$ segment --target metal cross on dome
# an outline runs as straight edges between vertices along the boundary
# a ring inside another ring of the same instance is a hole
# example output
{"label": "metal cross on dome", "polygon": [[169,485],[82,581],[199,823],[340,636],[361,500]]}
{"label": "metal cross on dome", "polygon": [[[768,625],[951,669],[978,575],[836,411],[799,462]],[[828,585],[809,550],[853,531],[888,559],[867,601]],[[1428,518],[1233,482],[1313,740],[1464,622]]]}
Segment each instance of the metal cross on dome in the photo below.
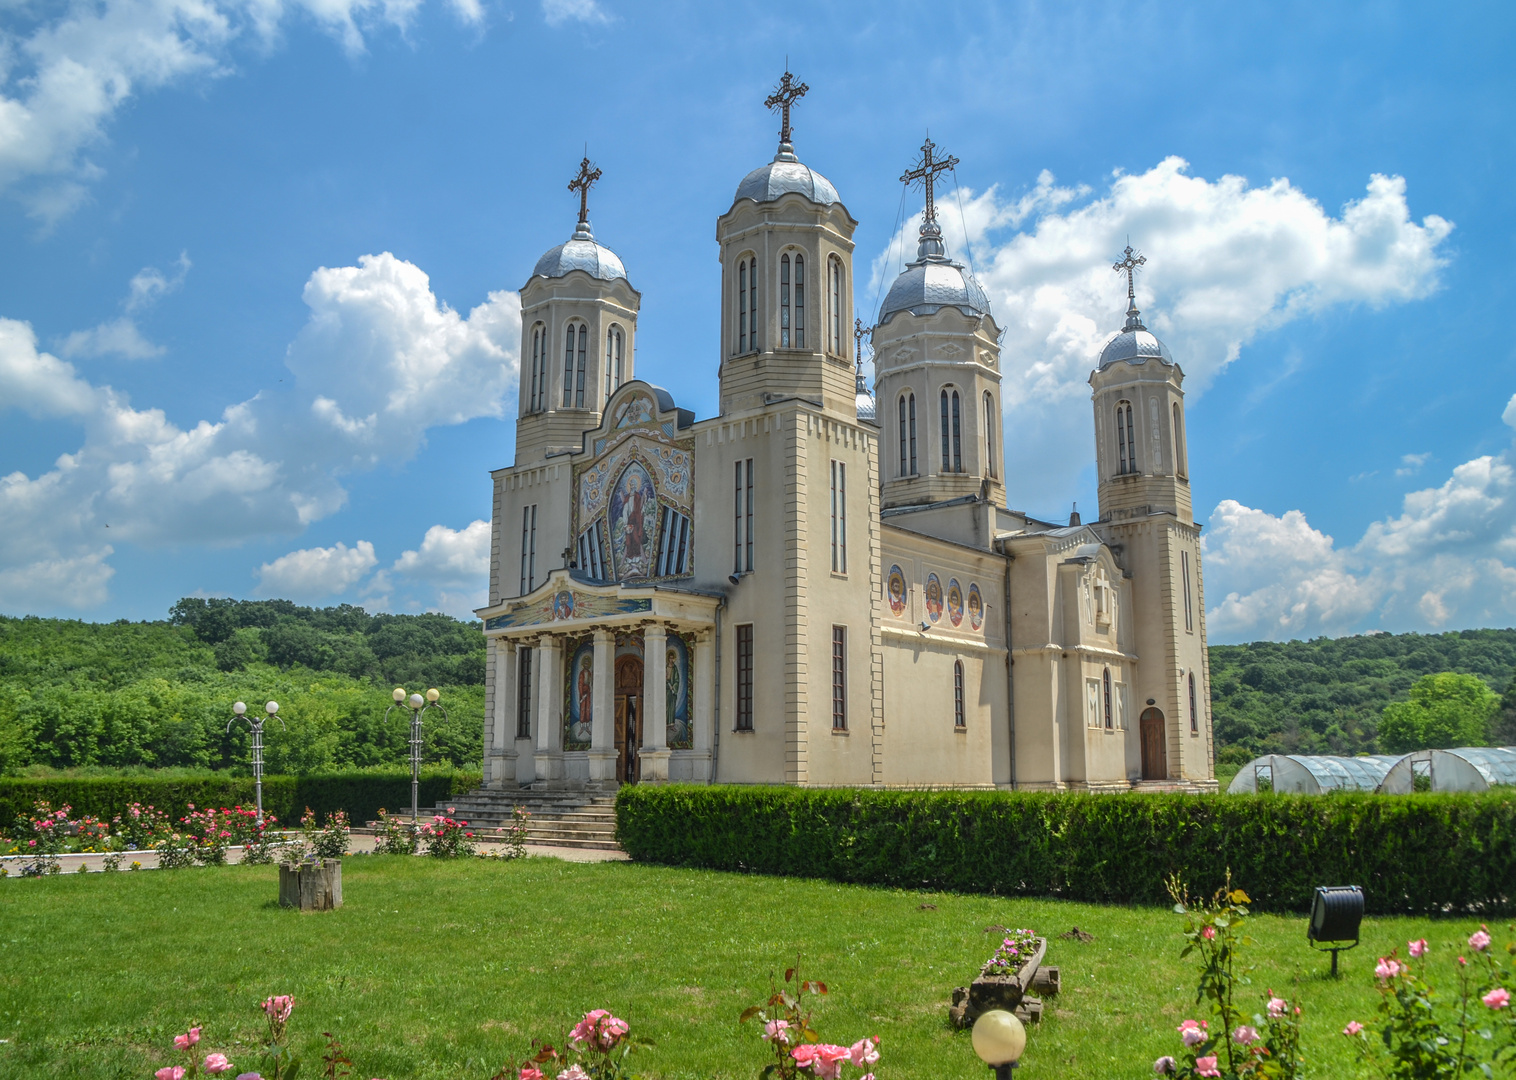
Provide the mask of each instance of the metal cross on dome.
{"label": "metal cross on dome", "polygon": [[928,135],[922,147],[923,156],[921,163],[917,168],[907,171],[900,177],[901,181],[910,185],[920,182],[925,186],[926,202],[924,224],[935,223],[934,183],[937,176],[942,172],[954,167],[960,162],[954,155],[939,160],[934,158],[935,145]]}
{"label": "metal cross on dome", "polygon": [[602,176],[602,170],[597,167],[593,167],[587,156],[582,159],[578,174],[568,185],[569,190],[579,192],[580,198],[579,222],[581,226],[587,224],[587,196],[589,188]]}
{"label": "metal cross on dome", "polygon": [[855,355],[856,361],[861,373],[861,368],[863,360],[863,339],[869,332],[861,322],[861,317],[855,320]]}
{"label": "metal cross on dome", "polygon": [[790,120],[790,112],[792,104],[806,94],[809,88],[806,83],[795,83],[791,72],[786,70],[777,88],[766,99],[764,103],[769,110],[779,109],[781,113],[780,141],[783,146],[791,143],[792,130]]}
{"label": "metal cross on dome", "polygon": [[1136,270],[1147,262],[1143,255],[1135,253],[1129,242],[1124,251],[1124,258],[1113,264],[1113,270],[1120,272],[1125,272],[1128,278],[1128,289],[1129,301],[1134,303],[1134,275]]}

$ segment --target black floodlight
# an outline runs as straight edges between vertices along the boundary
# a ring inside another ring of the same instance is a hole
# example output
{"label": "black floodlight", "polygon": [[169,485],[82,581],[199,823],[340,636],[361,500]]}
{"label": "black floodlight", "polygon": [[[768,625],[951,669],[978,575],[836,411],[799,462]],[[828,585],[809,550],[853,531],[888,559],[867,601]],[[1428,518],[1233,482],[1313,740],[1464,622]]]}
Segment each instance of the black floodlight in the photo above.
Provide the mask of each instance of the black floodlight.
{"label": "black floodlight", "polygon": [[1364,907],[1363,889],[1356,886],[1318,886],[1315,890],[1308,928],[1308,941],[1312,947],[1330,949],[1332,956],[1331,973],[1334,978],[1338,973],[1338,953],[1357,946]]}

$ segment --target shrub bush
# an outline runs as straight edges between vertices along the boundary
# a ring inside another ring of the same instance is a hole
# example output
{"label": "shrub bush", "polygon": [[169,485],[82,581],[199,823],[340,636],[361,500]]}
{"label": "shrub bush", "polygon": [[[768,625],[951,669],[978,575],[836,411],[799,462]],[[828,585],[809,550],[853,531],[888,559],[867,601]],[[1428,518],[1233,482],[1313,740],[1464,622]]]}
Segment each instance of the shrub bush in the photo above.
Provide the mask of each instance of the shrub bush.
{"label": "shrub bush", "polygon": [[1508,912],[1516,907],[1516,790],[1469,795],[1228,796],[890,791],[863,789],[641,785],[621,788],[617,798],[617,836],[634,860],[727,870],[828,878],[840,881],[1011,895],[1045,895],[1090,902],[1165,903],[1171,874],[1207,890],[1231,876],[1246,883],[1258,909],[1305,911],[1317,884],[1361,884],[1370,913]]}
{"label": "shrub bush", "polygon": [[[0,778],[0,829],[8,830],[40,800],[71,805],[76,814],[108,819],[126,812],[132,803],[152,804],[176,821],[187,814],[190,806],[211,807],[252,806],[255,786],[251,777],[216,776],[168,779],[145,776],[94,778]],[[349,774],[263,777],[264,809],[284,821],[297,822],[307,807],[324,816],[340,810],[360,824],[377,818],[380,807],[410,804],[410,774],[353,773]],[[420,777],[419,804],[424,809],[481,786],[480,773],[437,772]]]}

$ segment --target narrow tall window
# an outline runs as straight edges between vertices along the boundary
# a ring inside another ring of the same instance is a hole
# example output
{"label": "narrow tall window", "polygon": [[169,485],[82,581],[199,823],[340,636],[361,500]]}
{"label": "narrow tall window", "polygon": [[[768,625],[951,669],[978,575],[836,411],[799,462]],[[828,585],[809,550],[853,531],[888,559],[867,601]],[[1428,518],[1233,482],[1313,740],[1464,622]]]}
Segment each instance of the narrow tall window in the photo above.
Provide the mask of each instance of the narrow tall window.
{"label": "narrow tall window", "polygon": [[748,275],[749,299],[748,309],[749,313],[749,349],[754,352],[760,348],[757,333],[759,316],[758,311],[759,298],[758,291],[758,277],[755,257],[749,261]]}
{"label": "narrow tall window", "polygon": [[518,595],[527,595],[535,586],[535,556],[537,504],[523,506],[521,557],[520,584]]}
{"label": "narrow tall window", "polygon": [[738,329],[739,333],[738,354],[747,353],[748,323],[748,308],[749,302],[747,276],[748,272],[748,264],[745,259],[739,263],[738,292]]}
{"label": "narrow tall window", "polygon": [[945,473],[951,471],[951,446],[949,392],[945,389],[940,392],[940,411],[941,453],[942,461],[941,470]]}
{"label": "narrow tall window", "polygon": [[1192,735],[1198,734],[1198,716],[1196,690],[1196,680],[1192,671],[1188,677],[1188,691],[1190,726]]}
{"label": "narrow tall window", "polygon": [[1131,403],[1121,400],[1116,406],[1116,432],[1119,462],[1119,475],[1133,474],[1138,472],[1135,454],[1135,435]]}
{"label": "narrow tall window", "polygon": [[797,254],[795,258],[795,348],[805,348],[805,283],[804,260],[802,255]]}
{"label": "narrow tall window", "polygon": [[830,260],[831,274],[832,338],[832,353],[847,359],[848,353],[844,345],[841,329],[842,325],[842,316],[841,293],[842,273],[840,260],[834,259]]}
{"label": "narrow tall window", "polygon": [[846,628],[842,626],[832,626],[832,688],[833,710],[833,731],[847,731],[846,702]]}
{"label": "narrow tall window", "polygon": [[984,418],[986,475],[992,478],[997,477],[996,464],[996,420],[993,395],[987,390],[984,394]]}
{"label": "narrow tall window", "polygon": [[610,396],[623,382],[624,340],[620,326],[613,326],[607,332],[605,368],[605,398],[608,402]]}
{"label": "narrow tall window", "polygon": [[901,395],[897,401],[898,427],[899,467],[898,475],[903,476],[909,475],[907,451],[907,404],[906,395]]}
{"label": "narrow tall window", "polygon": [[532,671],[532,655],[533,651],[531,647],[522,646],[517,649],[518,662],[517,729],[516,738],[521,739],[530,739],[531,735]]}
{"label": "narrow tall window", "polygon": [[1193,613],[1191,591],[1191,580],[1189,551],[1181,551],[1185,624],[1187,632],[1193,632]]}
{"label": "narrow tall window", "polygon": [[562,406],[566,408],[571,407],[573,403],[574,362],[577,323],[571,322],[566,325],[565,354],[563,369],[563,393]]}
{"label": "narrow tall window", "polygon": [[780,346],[787,349],[791,346],[790,256],[786,254],[781,257],[780,292]]}
{"label": "narrow tall window", "polygon": [[736,649],[737,653],[736,674],[736,711],[735,728],[739,731],[753,731],[753,688],[754,636],[752,623],[736,626]]}
{"label": "narrow tall window", "polygon": [[962,662],[955,659],[953,672],[954,686],[954,720],[956,729],[964,729],[966,725],[964,683],[964,674]]}
{"label": "narrow tall window", "polygon": [[537,411],[539,407],[539,365],[541,345],[541,333],[540,328],[534,326],[532,334],[531,357],[527,411],[529,413]]}
{"label": "narrow tall window", "polygon": [[918,474],[916,397],[911,393],[908,397],[909,429],[909,474],[914,476]]}
{"label": "narrow tall window", "polygon": [[1105,668],[1103,676],[1103,703],[1104,727],[1109,730],[1113,728],[1112,683],[1110,668]]}
{"label": "narrow tall window", "polygon": [[846,526],[846,512],[845,508],[846,492],[846,466],[844,462],[833,460],[831,464],[831,555],[832,571],[838,573],[847,573]]}
{"label": "narrow tall window", "polygon": [[578,362],[576,378],[576,394],[575,407],[583,409],[586,404],[585,398],[587,363],[587,348],[588,342],[587,325],[581,324],[578,330]]}
{"label": "narrow tall window", "polygon": [[1182,417],[1180,405],[1176,402],[1172,404],[1174,457],[1177,475],[1182,478],[1187,478],[1187,458],[1182,425]]}
{"label": "narrow tall window", "polygon": [[961,453],[961,410],[959,394],[955,389],[951,395],[952,449],[952,471],[956,473],[963,472]]}
{"label": "narrow tall window", "polygon": [[753,459],[737,460],[735,464],[734,532],[734,573],[753,571],[753,526],[754,504],[753,479]]}

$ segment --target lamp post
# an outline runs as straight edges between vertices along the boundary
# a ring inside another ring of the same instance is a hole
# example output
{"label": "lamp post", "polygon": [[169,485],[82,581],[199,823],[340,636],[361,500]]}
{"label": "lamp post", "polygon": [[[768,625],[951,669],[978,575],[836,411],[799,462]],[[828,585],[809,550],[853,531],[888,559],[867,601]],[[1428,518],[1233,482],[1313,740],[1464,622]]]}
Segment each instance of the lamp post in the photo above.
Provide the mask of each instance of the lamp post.
{"label": "lamp post", "polygon": [[418,796],[419,792],[419,771],[422,747],[422,715],[429,710],[436,707],[446,719],[446,710],[438,704],[439,692],[434,688],[428,689],[424,698],[419,692],[411,694],[408,700],[404,688],[398,686],[392,693],[394,704],[387,709],[385,716],[386,723],[390,714],[395,708],[408,709],[411,714],[410,739],[410,759],[412,775],[412,811],[413,823],[419,820]]}
{"label": "lamp post", "polygon": [[1020,1020],[1011,1012],[997,1009],[984,1012],[975,1022],[971,1035],[973,1047],[977,1055],[995,1072],[996,1080],[1010,1080],[1026,1044],[1026,1031]]}
{"label": "lamp post", "polygon": [[243,701],[234,702],[233,708],[234,717],[228,721],[227,733],[239,718],[249,723],[252,736],[252,764],[254,773],[257,813],[257,821],[261,825],[264,819],[261,785],[263,770],[263,730],[267,719],[276,718],[280,720],[281,726],[287,728],[282,717],[278,716],[278,702],[270,700],[265,707],[266,717],[246,716],[247,706]]}

